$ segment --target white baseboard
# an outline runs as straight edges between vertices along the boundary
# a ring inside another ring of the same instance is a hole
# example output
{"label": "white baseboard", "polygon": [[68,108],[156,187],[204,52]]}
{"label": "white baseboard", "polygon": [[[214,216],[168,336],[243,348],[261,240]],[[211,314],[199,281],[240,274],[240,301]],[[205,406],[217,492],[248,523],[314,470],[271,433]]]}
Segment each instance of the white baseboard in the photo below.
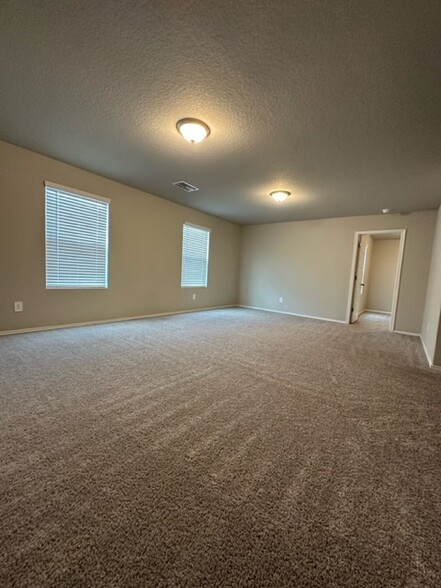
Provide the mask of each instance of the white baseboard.
{"label": "white baseboard", "polygon": [[397,330],[392,330],[391,332],[402,335],[413,336],[420,337],[420,335],[419,333],[409,332]]}
{"label": "white baseboard", "polygon": [[314,316],[296,313],[266,308],[260,307],[251,306],[239,304],[238,307],[269,312],[287,315],[316,320],[345,324],[347,324],[345,320],[341,320]]}
{"label": "white baseboard", "polygon": [[45,326],[20,329],[5,331],[0,331],[0,336],[12,335],[60,329],[80,327],[129,321],[181,314],[227,308],[237,307],[239,305],[233,304],[229,305],[212,307],[207,307],[192,309],[151,314],[127,317],[121,317],[110,319],[64,324]]}
{"label": "white baseboard", "polygon": [[371,309],[365,309],[361,312],[370,312],[380,314],[392,315],[390,311],[386,311]]}

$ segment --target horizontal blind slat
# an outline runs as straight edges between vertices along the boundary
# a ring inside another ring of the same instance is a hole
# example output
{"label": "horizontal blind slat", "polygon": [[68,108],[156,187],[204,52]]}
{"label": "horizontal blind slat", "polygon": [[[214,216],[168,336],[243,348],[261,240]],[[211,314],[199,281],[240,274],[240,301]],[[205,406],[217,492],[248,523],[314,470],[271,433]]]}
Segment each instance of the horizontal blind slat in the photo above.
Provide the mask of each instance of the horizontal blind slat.
{"label": "horizontal blind slat", "polygon": [[109,203],[82,195],[61,190],[48,186],[46,192],[46,286],[52,288],[75,287],[106,288],[108,277],[108,233]]}
{"label": "horizontal blind slat", "polygon": [[210,231],[205,229],[186,224],[185,223],[183,228],[182,261],[181,286],[186,287],[206,287],[208,282],[209,237]]}

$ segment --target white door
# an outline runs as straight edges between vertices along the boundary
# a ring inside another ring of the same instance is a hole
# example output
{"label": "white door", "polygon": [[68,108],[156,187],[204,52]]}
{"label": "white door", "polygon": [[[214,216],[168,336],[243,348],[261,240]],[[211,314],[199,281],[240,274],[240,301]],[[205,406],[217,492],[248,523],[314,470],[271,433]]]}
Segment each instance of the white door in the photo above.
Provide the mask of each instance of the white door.
{"label": "white door", "polygon": [[350,322],[353,323],[357,321],[360,314],[364,307],[362,304],[366,297],[364,296],[366,287],[367,267],[367,263],[369,251],[369,241],[368,236],[363,235],[358,237],[356,268],[354,278],[354,285],[352,301],[351,316]]}

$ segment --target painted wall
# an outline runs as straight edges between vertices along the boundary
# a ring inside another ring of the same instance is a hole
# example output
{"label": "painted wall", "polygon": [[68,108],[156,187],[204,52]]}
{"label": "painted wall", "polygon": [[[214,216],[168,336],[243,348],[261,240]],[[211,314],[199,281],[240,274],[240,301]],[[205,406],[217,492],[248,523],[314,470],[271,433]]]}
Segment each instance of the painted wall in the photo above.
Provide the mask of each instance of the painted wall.
{"label": "painted wall", "polygon": [[[420,332],[425,300],[433,237],[437,211],[425,211],[404,215],[377,215],[247,226],[242,231],[240,302],[245,305],[344,321],[346,316],[355,232],[388,229],[407,229],[401,280],[401,288],[398,300],[396,330],[416,333]],[[281,295],[285,301],[281,304],[277,301]]]}
{"label": "painted wall", "polygon": [[441,266],[441,206],[438,212],[430,268],[430,274],[428,283],[421,336],[431,363],[441,366]]}
{"label": "painted wall", "polygon": [[[240,238],[239,226],[193,210],[33,152],[0,141],[0,331],[51,325],[91,321],[233,304],[237,302]],[[44,180],[111,198],[110,229],[109,287],[105,290],[45,290],[45,209]],[[185,221],[211,228],[210,249],[209,285],[206,289],[182,289],[180,285],[182,226]],[[13,302],[20,300],[24,302],[24,313],[13,313]],[[197,301],[192,300],[193,291],[197,293]]]}
{"label": "painted wall", "polygon": [[372,241],[372,256],[368,284],[366,309],[386,312],[391,312],[398,258],[400,239],[377,239]]}

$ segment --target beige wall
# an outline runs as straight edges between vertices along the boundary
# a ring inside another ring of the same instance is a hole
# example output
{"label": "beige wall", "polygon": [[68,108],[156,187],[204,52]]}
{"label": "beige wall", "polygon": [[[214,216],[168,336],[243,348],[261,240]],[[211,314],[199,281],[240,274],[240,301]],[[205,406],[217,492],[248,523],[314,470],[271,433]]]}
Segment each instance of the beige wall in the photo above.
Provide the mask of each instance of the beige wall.
{"label": "beige wall", "polygon": [[[381,215],[292,222],[243,227],[242,239],[240,303],[246,305],[344,321],[346,316],[352,257],[355,232],[385,229],[407,229],[406,239],[395,329],[419,334],[423,313],[434,229],[436,220],[436,210],[402,215]],[[285,299],[281,305],[278,301],[280,295]]]}
{"label": "beige wall", "polygon": [[386,312],[391,312],[398,258],[399,247],[400,239],[377,239],[372,241],[372,255],[369,279],[367,283],[367,298],[366,309]]}
{"label": "beige wall", "polygon": [[[237,300],[240,236],[239,226],[176,204],[30,151],[0,141],[0,331],[59,324],[82,322],[198,308],[235,304]],[[109,288],[105,290],[45,290],[45,217],[44,179],[111,199],[110,226]],[[180,282],[182,225],[186,221],[211,228],[210,249],[209,285],[207,289],[181,289]],[[13,301],[23,300],[25,312],[13,313]],[[197,293],[197,301],[192,301],[193,291]]]}
{"label": "beige wall", "polygon": [[431,363],[441,366],[441,324],[440,320],[441,310],[441,206],[437,216],[437,221],[433,246],[425,308],[421,335]]}

